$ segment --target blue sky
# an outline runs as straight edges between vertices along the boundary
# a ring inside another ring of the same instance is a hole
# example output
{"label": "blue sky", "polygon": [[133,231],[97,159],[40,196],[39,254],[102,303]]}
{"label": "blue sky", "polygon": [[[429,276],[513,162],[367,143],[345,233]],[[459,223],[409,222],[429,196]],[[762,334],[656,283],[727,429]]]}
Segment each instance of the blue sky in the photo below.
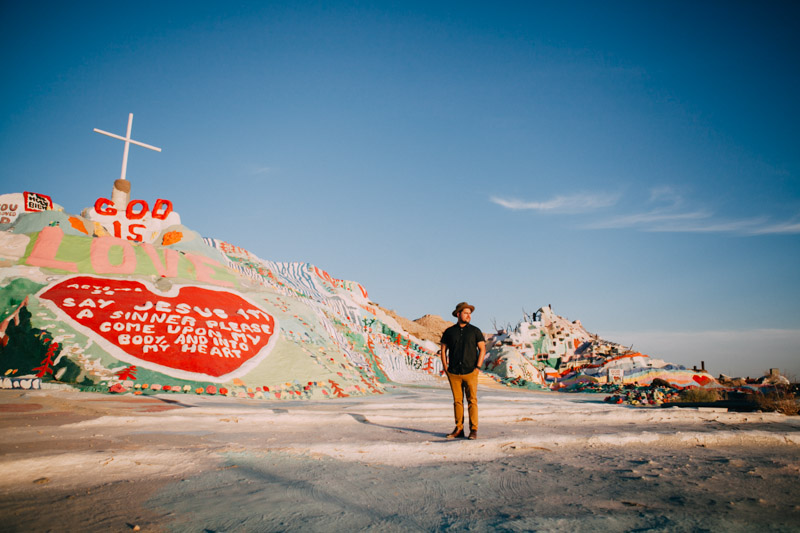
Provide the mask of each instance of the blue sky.
{"label": "blue sky", "polygon": [[711,372],[754,376],[773,366],[800,375],[800,152],[798,143],[800,62],[800,5],[791,2],[471,3],[200,2],[74,3],[32,1],[0,3],[0,46],[4,75],[0,90],[0,181],[3,193],[29,190],[47,194],[73,213],[108,195],[120,169],[123,143],[92,132],[93,127],[124,135],[128,113],[134,113],[133,139],[163,148],[162,154],[132,146],[127,171],[134,199],[171,199],[185,224],[204,235],[227,240],[272,261],[310,261],[338,277],[361,281],[375,301],[412,319],[428,313],[447,316],[459,300],[476,304],[475,323],[486,330],[516,321],[545,304],[603,337],[690,367],[704,359]]}

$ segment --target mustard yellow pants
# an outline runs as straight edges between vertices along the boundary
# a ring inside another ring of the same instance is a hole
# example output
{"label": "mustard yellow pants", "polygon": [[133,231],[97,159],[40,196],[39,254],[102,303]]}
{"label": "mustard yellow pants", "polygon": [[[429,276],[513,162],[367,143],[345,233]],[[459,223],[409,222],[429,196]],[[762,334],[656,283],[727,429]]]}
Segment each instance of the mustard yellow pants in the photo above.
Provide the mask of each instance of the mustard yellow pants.
{"label": "mustard yellow pants", "polygon": [[479,370],[475,369],[472,373],[463,375],[447,373],[454,400],[454,411],[456,428],[463,429],[464,417],[464,409],[463,400],[464,392],[466,391],[469,415],[470,431],[477,431],[478,427],[478,418],[477,387]]}

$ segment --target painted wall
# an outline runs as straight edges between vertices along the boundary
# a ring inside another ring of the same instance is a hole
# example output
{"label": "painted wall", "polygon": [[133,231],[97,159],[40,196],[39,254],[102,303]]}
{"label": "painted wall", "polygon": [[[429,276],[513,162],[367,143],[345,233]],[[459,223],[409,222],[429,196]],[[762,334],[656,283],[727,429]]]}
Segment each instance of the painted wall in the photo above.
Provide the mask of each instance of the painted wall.
{"label": "painted wall", "polygon": [[180,216],[174,211],[172,201],[163,199],[156,199],[152,204],[140,199],[131,200],[124,205],[117,205],[112,200],[105,198],[98,198],[93,207],[84,211],[83,215],[90,220],[103,226],[108,233],[115,237],[136,242],[144,242],[151,243],[156,242],[163,230],[171,226],[181,224]]}

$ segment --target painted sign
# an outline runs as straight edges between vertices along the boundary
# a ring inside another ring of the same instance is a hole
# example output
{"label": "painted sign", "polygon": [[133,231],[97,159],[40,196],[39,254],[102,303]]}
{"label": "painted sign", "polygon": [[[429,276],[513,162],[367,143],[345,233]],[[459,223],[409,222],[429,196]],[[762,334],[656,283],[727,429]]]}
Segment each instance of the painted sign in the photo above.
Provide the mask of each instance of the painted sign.
{"label": "painted sign", "polygon": [[145,242],[152,243],[164,229],[170,226],[180,224],[180,216],[173,209],[172,201],[157,198],[151,209],[149,204],[143,200],[132,200],[125,206],[117,206],[110,200],[106,198],[97,198],[93,208],[88,210],[88,218],[103,225],[114,237],[130,240],[136,242]]}
{"label": "painted sign", "polygon": [[37,193],[29,192],[23,192],[25,209],[28,212],[36,212],[48,210],[53,210],[53,204],[52,200],[49,196]]}
{"label": "painted sign", "polygon": [[[181,277],[225,287],[233,287],[235,278],[224,266],[210,258],[198,254],[182,253],[170,248],[158,247],[148,243],[136,243],[108,236],[90,239],[80,236],[65,235],[59,226],[47,226],[40,231],[29,246],[22,260],[27,265],[61,270],[74,273],[110,274],[121,275],[135,274],[146,275],[156,275],[170,278]],[[112,255],[121,255],[121,259],[112,262]],[[61,257],[66,249],[69,260]]]}
{"label": "painted sign", "polygon": [[0,195],[0,224],[6,224],[14,222],[22,212],[37,212],[54,209],[52,200],[49,196],[37,193],[28,192]]}
{"label": "painted sign", "polygon": [[215,288],[184,286],[163,294],[144,282],[120,279],[110,279],[85,276],[73,276],[44,289],[37,296],[51,306],[60,316],[120,360],[178,378],[222,382],[244,375],[261,362],[272,349],[277,339],[277,324],[275,318],[238,294]]}

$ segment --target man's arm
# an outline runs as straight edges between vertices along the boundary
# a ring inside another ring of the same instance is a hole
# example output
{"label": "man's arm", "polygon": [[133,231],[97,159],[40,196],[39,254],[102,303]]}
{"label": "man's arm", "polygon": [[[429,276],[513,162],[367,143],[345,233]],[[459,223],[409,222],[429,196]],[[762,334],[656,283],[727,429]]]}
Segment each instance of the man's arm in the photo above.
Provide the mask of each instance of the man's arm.
{"label": "man's arm", "polygon": [[439,345],[441,346],[441,350],[440,355],[445,372],[446,372],[448,367],[447,352],[446,354],[447,350],[446,344],[441,343],[443,344]]}
{"label": "man's arm", "polygon": [[485,356],[486,351],[485,346],[485,341],[479,341],[478,344],[479,353],[478,356],[477,367],[480,368],[483,366],[483,363]]}

